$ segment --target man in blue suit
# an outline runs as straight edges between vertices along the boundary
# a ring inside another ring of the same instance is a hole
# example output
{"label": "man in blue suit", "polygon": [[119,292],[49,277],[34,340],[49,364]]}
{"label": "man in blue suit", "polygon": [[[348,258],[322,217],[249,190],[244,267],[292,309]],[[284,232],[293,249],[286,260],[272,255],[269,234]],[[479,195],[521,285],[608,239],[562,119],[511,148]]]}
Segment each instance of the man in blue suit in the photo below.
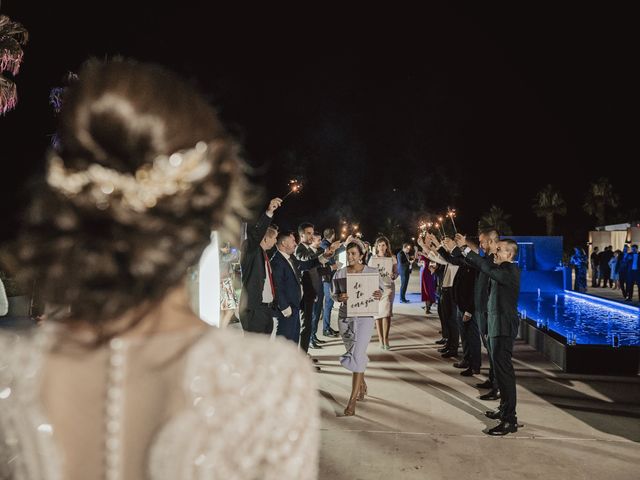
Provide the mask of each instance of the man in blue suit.
{"label": "man in blue suit", "polygon": [[397,254],[397,260],[399,273],[401,278],[400,301],[402,303],[411,303],[406,298],[406,293],[409,281],[413,263],[413,257],[409,256],[412,246],[410,243],[404,243],[402,249]]}
{"label": "man in blue suit", "polygon": [[300,311],[302,295],[302,289],[297,261],[293,255],[296,245],[294,234],[290,232],[282,232],[278,234],[276,245],[277,249],[271,260],[271,265],[276,291],[277,317],[278,321],[276,334],[284,337],[298,344],[300,335]]}

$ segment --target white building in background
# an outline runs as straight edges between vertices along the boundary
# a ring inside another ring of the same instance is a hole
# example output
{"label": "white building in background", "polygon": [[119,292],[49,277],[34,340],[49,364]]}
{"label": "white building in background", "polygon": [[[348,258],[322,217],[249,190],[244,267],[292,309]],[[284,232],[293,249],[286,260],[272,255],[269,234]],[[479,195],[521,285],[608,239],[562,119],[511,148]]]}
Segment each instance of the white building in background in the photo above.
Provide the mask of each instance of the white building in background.
{"label": "white building in background", "polygon": [[[618,250],[622,250],[625,244],[631,245],[636,244],[640,246],[640,221],[634,221],[626,223],[601,226],[597,226],[595,230],[589,232],[589,248],[588,255],[589,259],[594,247],[598,247],[599,251],[603,251],[605,247],[611,245],[614,251]],[[589,261],[589,271],[591,274],[591,264]]]}
{"label": "white building in background", "polygon": [[640,245],[640,221],[633,221],[633,222],[603,226],[599,226],[594,230],[589,232],[589,255],[593,248],[598,247],[600,251],[609,245],[613,246],[613,250],[622,250],[625,243],[631,244],[636,244]]}

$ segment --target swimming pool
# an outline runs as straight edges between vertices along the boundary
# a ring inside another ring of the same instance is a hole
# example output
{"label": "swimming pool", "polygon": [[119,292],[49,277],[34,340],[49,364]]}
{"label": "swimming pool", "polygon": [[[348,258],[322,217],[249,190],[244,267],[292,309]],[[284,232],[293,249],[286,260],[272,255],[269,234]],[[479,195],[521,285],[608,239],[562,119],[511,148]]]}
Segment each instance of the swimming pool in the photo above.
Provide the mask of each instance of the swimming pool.
{"label": "swimming pool", "polygon": [[539,298],[537,293],[524,293],[520,295],[519,304],[519,309],[523,318],[527,318],[535,322],[537,327],[554,332],[566,338],[566,343],[570,345],[605,345],[617,347],[640,346],[640,308],[569,291],[559,291],[555,293],[541,293]]}

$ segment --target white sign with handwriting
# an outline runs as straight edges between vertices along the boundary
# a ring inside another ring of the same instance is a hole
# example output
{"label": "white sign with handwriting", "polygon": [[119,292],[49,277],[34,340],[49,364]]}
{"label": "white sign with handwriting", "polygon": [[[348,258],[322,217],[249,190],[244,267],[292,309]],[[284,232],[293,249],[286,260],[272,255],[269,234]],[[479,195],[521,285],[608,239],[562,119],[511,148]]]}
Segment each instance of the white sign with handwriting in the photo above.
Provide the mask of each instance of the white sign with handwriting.
{"label": "white sign with handwriting", "polygon": [[357,274],[347,274],[347,293],[348,297],[347,304],[347,317],[370,316],[374,316],[378,314],[378,307],[379,301],[373,297],[373,293],[379,289],[380,281],[380,277],[379,273],[361,273]]}
{"label": "white sign with handwriting", "polygon": [[378,269],[380,275],[385,283],[390,283],[393,270],[393,259],[390,257],[372,257],[369,263],[370,266]]}

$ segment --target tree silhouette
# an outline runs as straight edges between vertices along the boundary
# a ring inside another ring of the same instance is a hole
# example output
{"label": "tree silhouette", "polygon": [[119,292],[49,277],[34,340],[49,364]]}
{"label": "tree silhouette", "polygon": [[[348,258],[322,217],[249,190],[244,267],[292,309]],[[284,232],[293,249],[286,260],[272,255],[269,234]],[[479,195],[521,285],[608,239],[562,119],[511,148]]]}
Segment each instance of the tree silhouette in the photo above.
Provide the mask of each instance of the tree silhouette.
{"label": "tree silhouette", "polygon": [[546,232],[549,236],[553,235],[554,227],[554,217],[557,215],[566,215],[567,211],[566,204],[561,194],[550,184],[549,184],[538,192],[534,200],[533,206],[533,210],[536,215],[537,216],[545,219],[546,225]]}
{"label": "tree silhouette", "polygon": [[609,180],[605,177],[601,177],[595,182],[591,184],[587,193],[583,206],[584,211],[588,214],[595,217],[598,226],[605,225],[606,211],[607,207],[617,208],[619,202],[618,197],[614,192],[613,187]]}
{"label": "tree silhouette", "polygon": [[478,225],[480,230],[495,229],[502,235],[512,235],[512,230],[508,223],[508,222],[512,215],[506,214],[503,210],[495,205],[492,205],[490,209],[481,216]]}

